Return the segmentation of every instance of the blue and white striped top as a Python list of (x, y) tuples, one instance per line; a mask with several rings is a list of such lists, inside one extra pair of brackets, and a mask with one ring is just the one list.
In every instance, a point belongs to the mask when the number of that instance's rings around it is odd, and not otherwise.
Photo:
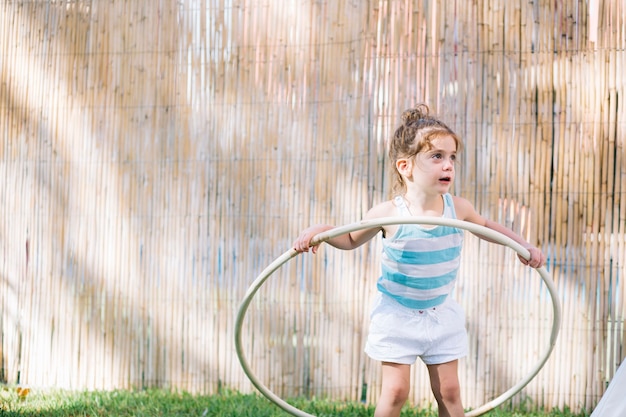
[[(383, 238), (382, 274), (377, 283), (378, 290), (387, 295), (406, 307), (417, 309), (426, 309), (442, 304), (454, 288), (460, 263), (460, 259), (463, 240), (463, 230), (447, 226), (424, 227), (414, 224), (400, 225), (395, 235), (389, 238)], [(443, 217), (455, 219), (456, 215), (451, 194), (443, 194), (444, 202)], [(398, 196), (395, 200), (401, 216), (411, 216), (403, 198)]]

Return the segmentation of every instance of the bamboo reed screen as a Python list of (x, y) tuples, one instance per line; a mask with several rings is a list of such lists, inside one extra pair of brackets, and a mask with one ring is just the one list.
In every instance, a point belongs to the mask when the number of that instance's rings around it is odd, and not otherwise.
[[(4, 0), (0, 6), (0, 114), (1, 202), (0, 245), (1, 377), (4, 383), (77, 389), (164, 387), (211, 394), (223, 387), (253, 391), (234, 354), (234, 319), (244, 292), (262, 269), (288, 248), (301, 229), (313, 223), (347, 224), (358, 220), (371, 205), (389, 197), (385, 144), (405, 108), (426, 101), (466, 142), (454, 189), (486, 216), (518, 231), (546, 251), (563, 308), (563, 325), (555, 351), (537, 377), (512, 400), (533, 406), (592, 409), (625, 355), (626, 200), (625, 1), (447, 1), (109, 0)], [(316, 256), (299, 256), (271, 277), (252, 303), (243, 329), (247, 355), (260, 379), (281, 396), (319, 396), (335, 399), (376, 401), (380, 384), (379, 366), (362, 354), (377, 273), (381, 241), (377, 239), (350, 253), (324, 246)], [(474, 408), (503, 392), (527, 374), (548, 344), (552, 315), (548, 294), (538, 275), (520, 264), (511, 250), (468, 236), (456, 296), (466, 310), (471, 350), (459, 369), (465, 405)], [(433, 402), (423, 364), (414, 371), (412, 404), (429, 406)]]

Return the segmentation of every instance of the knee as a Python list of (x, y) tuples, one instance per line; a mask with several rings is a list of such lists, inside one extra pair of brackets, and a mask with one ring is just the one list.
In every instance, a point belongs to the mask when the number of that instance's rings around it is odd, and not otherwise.
[(438, 387), (434, 394), (436, 398), (439, 403), (450, 404), (460, 403), (461, 399), (461, 393), (460, 386), (458, 381), (450, 382)]
[(383, 390), (382, 395), (387, 402), (392, 405), (403, 405), (407, 401), (409, 394), (410, 387), (406, 384), (402, 384), (394, 383), (392, 384), (388, 384), (383, 386)]

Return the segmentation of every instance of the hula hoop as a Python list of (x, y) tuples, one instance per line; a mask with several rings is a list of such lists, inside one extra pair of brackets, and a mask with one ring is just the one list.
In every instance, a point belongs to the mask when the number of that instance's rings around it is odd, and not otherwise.
[[(530, 256), (529, 252), (522, 246), (508, 237), (491, 229), (471, 223), (455, 219), (431, 217), (388, 217), (371, 220), (365, 220), (334, 228), (315, 236), (311, 244), (318, 244), (337, 236), (359, 230), (380, 227), (387, 225), (410, 224), (417, 224), (447, 226), (463, 229), (485, 237), (510, 248), (526, 259)], [(260, 381), (252, 371), (245, 357), (242, 346), (242, 325), (248, 308), (254, 296), (269, 276), (291, 259), (301, 253), (292, 248), (277, 258), (261, 272), (248, 289), (242, 301), (236, 318), (235, 331), (235, 340), (236, 352), (244, 372), (256, 388), (266, 397), (276, 405), (292, 415), (299, 417), (316, 417), (289, 404), (275, 394)], [(554, 348), (560, 327), (561, 317), (561, 311), (556, 289), (552, 279), (544, 267), (534, 269), (539, 273), (550, 294), (553, 310), (553, 321), (549, 344), (544, 353), (528, 375), (498, 397), (467, 413), (465, 417), (473, 417), (481, 415), (497, 407), (517, 393), (533, 379), (544, 365)]]

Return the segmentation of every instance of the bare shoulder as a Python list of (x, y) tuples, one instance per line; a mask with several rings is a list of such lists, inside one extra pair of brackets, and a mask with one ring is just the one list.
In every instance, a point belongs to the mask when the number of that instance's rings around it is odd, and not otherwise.
[(388, 200), (374, 206), (369, 210), (365, 216), (365, 219), (372, 219), (384, 217), (389, 217), (397, 215), (397, 208), (392, 200)]
[[(374, 206), (369, 210), (364, 219), (374, 219), (388, 217), (393, 217), (398, 215), (397, 207), (393, 200), (388, 200)], [(398, 229), (398, 225), (388, 225), (380, 228), (383, 232), (383, 236), (393, 236)]]
[(457, 219), (467, 221), (481, 225), (484, 225), (486, 221), (475, 209), (473, 205), (466, 199), (462, 197), (456, 196), (452, 196)]

